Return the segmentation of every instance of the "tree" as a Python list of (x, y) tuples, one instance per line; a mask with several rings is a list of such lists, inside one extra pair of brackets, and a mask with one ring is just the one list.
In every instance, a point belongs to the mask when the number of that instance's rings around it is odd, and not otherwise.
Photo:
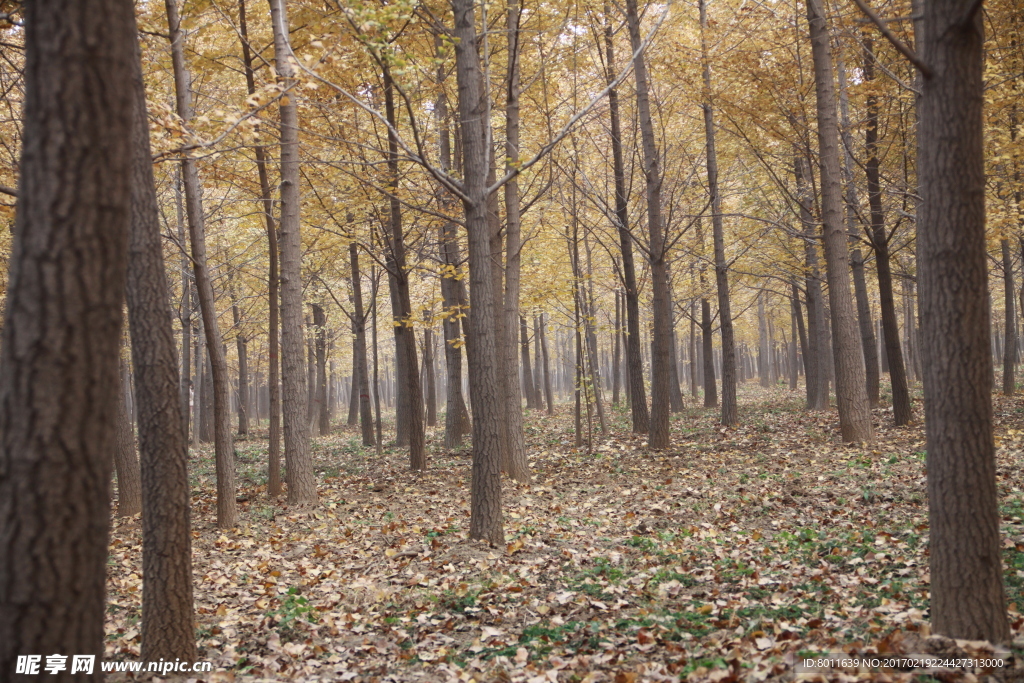
[[(31, 653), (73, 653), (103, 658), (106, 570), (110, 507), (111, 455), (115, 440), (119, 384), (118, 361), (126, 275), (131, 178), (131, 128), (133, 103), (131, 88), (135, 12), (129, 0), (85, 0), (73, 4), (40, 0), (25, 5), (26, 93), (17, 211), (0, 357), (0, 537), (4, 551), (0, 561), (0, 670), (6, 679), (15, 674), (16, 656)], [(65, 671), (51, 678), (61, 681), (103, 681), (98, 661), (90, 673)], [(178, 407), (176, 388), (170, 404)]]
[(295, 88), (297, 83), (288, 34), (288, 23), (285, 0), (269, 0), (273, 27), (275, 63), (282, 90), (280, 105), (281, 184), (279, 229), (281, 293), (280, 310), (281, 323), (282, 393), (286, 471), (289, 503), (299, 505), (315, 504), (317, 499), (316, 486), (309, 446), (309, 426), (307, 420), (307, 391), (305, 371), (303, 365), (303, 325), (301, 259), (298, 117)]
[(114, 463), (118, 488), (117, 517), (131, 516), (141, 512), (142, 506), (141, 478), (139, 462), (136, 451), (135, 437), (131, 413), (128, 407), (127, 395), (130, 390), (130, 375), (127, 364), (122, 356), (120, 363), (120, 372), (121, 380), (118, 401), (117, 433), (116, 448), (114, 452)]
[(143, 539), (142, 656), (150, 661), (178, 659), (193, 661), (197, 658), (193, 596), (190, 512), (191, 494), (188, 472), (188, 437), (184, 423), (187, 412), (177, 402), (179, 377), (170, 306), (170, 291), (163, 258), (160, 216), (154, 184), (145, 91), (136, 34), (132, 40), (136, 44), (131, 83), (135, 102), (132, 130), (131, 228), (128, 242), (127, 298), (136, 391), (138, 434), (143, 495), (142, 520)]
[[(223, 528), (235, 527), (238, 520), (235, 485), (234, 450), (230, 424), (230, 392), (227, 363), (218, 321), (212, 279), (208, 267), (204, 216), (199, 175), (195, 160), (186, 151), (181, 161), (182, 178), (185, 190), (185, 205), (195, 279), (202, 317), (212, 380), (213, 420), (216, 462), (218, 525)], [(166, 0), (174, 77), (177, 113), (186, 126), (190, 123), (192, 116), (189, 76), (184, 57), (184, 34), (181, 30), (176, 0)]]
[(820, 0), (807, 0), (807, 13), (812, 45), (816, 93), (822, 211), (826, 265), (832, 326), (832, 342), (835, 365), (836, 392), (842, 438), (846, 442), (873, 442), (873, 436), (862, 353), (857, 342), (859, 336), (855, 311), (850, 294), (849, 251), (842, 209), (841, 175), (838, 151), (838, 127), (836, 119), (836, 103), (831, 54), (824, 14)]
[(918, 168), (921, 199), (917, 245), (930, 527), (931, 615), (934, 631), (951, 637), (1007, 642), (1009, 635), (1000, 559), (1001, 551), (990, 384), (992, 361), (988, 340), (990, 316), (986, 266), (983, 143), (983, 27), (979, 1), (966, 5), (956, 0), (934, 0), (925, 4), (919, 62), (923, 75), (919, 105)]

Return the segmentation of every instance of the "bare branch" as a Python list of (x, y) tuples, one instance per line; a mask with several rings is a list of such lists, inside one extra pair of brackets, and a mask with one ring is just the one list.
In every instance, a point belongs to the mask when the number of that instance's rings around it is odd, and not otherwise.
[[(854, 0), (855, 3), (861, 10), (878, 28), (884, 37), (919, 70), (924, 77), (930, 79), (933, 74), (932, 70), (921, 60), (915, 52), (896, 37), (888, 27), (885, 21), (878, 16), (863, 0)], [(982, 0), (975, 0), (976, 6), (980, 6)]]

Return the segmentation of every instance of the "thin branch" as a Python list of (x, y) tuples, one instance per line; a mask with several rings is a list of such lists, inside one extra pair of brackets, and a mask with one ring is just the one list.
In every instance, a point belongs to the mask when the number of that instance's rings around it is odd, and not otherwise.
[[(932, 71), (918, 56), (914, 51), (897, 38), (887, 26), (885, 21), (880, 18), (863, 0), (854, 0), (855, 3), (861, 10), (878, 28), (884, 37), (919, 70), (924, 77), (930, 79), (933, 75)], [(982, 0), (975, 0), (975, 5), (980, 6)]]

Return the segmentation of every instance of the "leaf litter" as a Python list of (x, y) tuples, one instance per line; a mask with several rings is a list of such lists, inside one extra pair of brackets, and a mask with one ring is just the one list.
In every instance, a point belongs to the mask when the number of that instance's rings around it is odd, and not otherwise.
[[(992, 646), (933, 637), (928, 624), (928, 530), (923, 429), (919, 418), (907, 428), (893, 428), (889, 411), (874, 411), (877, 443), (869, 447), (840, 444), (835, 412), (804, 412), (795, 393), (744, 386), (740, 427), (722, 428), (716, 410), (690, 407), (672, 420), (672, 449), (653, 453), (629, 428), (626, 409), (610, 409), (610, 435), (595, 435), (592, 452), (574, 448), (570, 412), (528, 414), (525, 425), (533, 483), (503, 482), (506, 547), (494, 548), (468, 539), (470, 451), (441, 451), (441, 427), (427, 435), (433, 449), (427, 473), (409, 472), (403, 451), (388, 449), (380, 459), (345, 428), (313, 441), (321, 504), (313, 510), (294, 510), (265, 496), (265, 440), (238, 441), (241, 523), (234, 531), (216, 529), (212, 449), (202, 449), (193, 464), (193, 563), (200, 661), (212, 661), (215, 672), (185, 681), (430, 681), (622, 683), (649, 681), (889, 680), (977, 680), (983, 673), (902, 671), (864, 672), (837, 669), (796, 676), (796, 666), (805, 656), (827, 652), (987, 654)], [(1015, 647), (1024, 647), (1024, 494), (1021, 487), (1024, 399), (996, 396), (995, 401), (1006, 586)], [(107, 660), (140, 658), (141, 536), (137, 517), (113, 521), (108, 582)]]

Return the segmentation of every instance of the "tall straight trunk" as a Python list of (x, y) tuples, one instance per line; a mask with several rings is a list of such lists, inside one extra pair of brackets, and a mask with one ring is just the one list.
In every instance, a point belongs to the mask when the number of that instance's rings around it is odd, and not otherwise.
[[(133, 5), (125, 0), (86, 0), (74, 3), (39, 0), (25, 4), (24, 124), (16, 215), (0, 353), (0, 616), (0, 679), (35, 680), (36, 676), (15, 674), (20, 655), (72, 653), (103, 658), (106, 572), (110, 518), (110, 476), (117, 421), (118, 369), (129, 223), (132, 152), (130, 142), (133, 100), (130, 84), (135, 31)], [(57, 681), (104, 681), (99, 660), (91, 671), (44, 676)], [(179, 406), (176, 388), (169, 404)]]
[(534, 343), (533, 360), (533, 370), (534, 374), (533, 383), (535, 395), (534, 403), (537, 410), (544, 410), (544, 402), (543, 386), (544, 382), (543, 373), (543, 365), (539, 340), (540, 336), (538, 315), (533, 315), (533, 322)]
[(400, 383), (402, 400), (404, 404), (409, 451), (410, 469), (424, 471), (427, 467), (424, 426), (424, 407), (417, 362), (415, 334), (412, 324), (412, 310), (406, 259), (406, 248), (402, 221), (401, 204), (397, 196), (399, 172), (398, 163), (398, 142), (394, 132), (397, 125), (397, 118), (394, 97), (394, 85), (389, 66), (385, 63), (383, 71), (386, 116), (389, 123), (387, 164), (389, 177), (389, 245), (387, 251), (389, 263), (389, 282), (392, 286), (392, 299), (396, 348), (396, 369), (402, 369), (402, 374), (396, 375), (396, 383)]
[(612, 403), (617, 406), (619, 403), (619, 397), (621, 380), (620, 375), (621, 351), (621, 334), (622, 311), (620, 292), (617, 288), (614, 293), (615, 301), (615, 315), (613, 333), (613, 344), (612, 381)]
[(523, 392), (526, 397), (528, 409), (534, 410), (538, 408), (535, 400), (537, 395), (534, 390), (533, 373), (530, 354), (529, 336), (529, 332), (525, 316), (519, 315), (520, 337), (520, 341), (522, 360)]
[(374, 442), (372, 407), (370, 402), (369, 379), (366, 350), (366, 315), (363, 302), (362, 287), (358, 254), (358, 245), (353, 242), (349, 247), (353, 297), (353, 310), (352, 319), (354, 338), (352, 383), (358, 392), (359, 412), (362, 442), (362, 446), (374, 446)]
[(375, 443), (377, 455), (381, 455), (383, 450), (379, 366), (379, 354), (377, 330), (377, 314), (378, 278), (376, 269), (371, 266), (371, 304), (372, 326), (371, 330), (373, 362), (373, 390)]
[[(703, 374), (704, 380), (704, 407), (714, 407), (718, 405), (718, 398), (716, 372), (714, 360), (713, 333), (713, 322), (711, 312), (710, 303), (706, 297), (701, 299), (701, 318), (702, 344), (704, 364)], [(735, 361), (735, 352), (731, 355)]]
[(811, 174), (810, 164), (804, 155), (796, 153), (794, 167), (800, 218), (803, 227), (805, 260), (805, 287), (807, 303), (807, 343), (805, 349), (805, 363), (807, 406), (808, 410), (824, 410), (829, 406), (828, 374), (825, 368), (827, 347), (827, 341), (824, 322), (825, 314), (820, 272), (818, 266), (818, 234), (811, 210), (813, 199), (810, 188)]
[(791, 299), (793, 307), (793, 313), (795, 317), (800, 345), (800, 353), (802, 358), (804, 369), (805, 381), (809, 382), (808, 366), (809, 346), (808, 335), (804, 325), (804, 321), (801, 309), (799, 290), (795, 280), (791, 282), (792, 292)]
[[(719, 187), (711, 74), (706, 34), (708, 23), (705, 0), (699, 0), (701, 32), (704, 96), (703, 111), (705, 127), (708, 184), (711, 201), (713, 228), (714, 257), (722, 347), (722, 386), (721, 419), (723, 425), (732, 425), (738, 422), (736, 392), (736, 360), (734, 336), (728, 280), (728, 265), (725, 255), (724, 230), (721, 211), (721, 197)], [(714, 384), (714, 372), (707, 375)], [(710, 344), (706, 340), (705, 349), (709, 348)], [(712, 405), (708, 403), (706, 394), (705, 406)], [(706, 330), (704, 336), (711, 337)]]
[(313, 324), (312, 317), (307, 315), (305, 327), (306, 333), (305, 343), (306, 351), (305, 355), (306, 361), (307, 383), (308, 390), (306, 410), (306, 415), (311, 435), (319, 433), (316, 406), (318, 389), (317, 384), (317, 373), (315, 349), (315, 341), (316, 331)]
[(798, 322), (802, 324), (800, 319), (798, 299), (794, 296), (791, 301), (791, 321), (790, 342), (788, 350), (789, 354), (789, 388), (793, 391), (797, 390), (799, 378), (797, 353), (799, 333), (798, 332)]
[(317, 430), (320, 435), (327, 435), (330, 431), (330, 424), (327, 399), (327, 323), (325, 312), (322, 306), (318, 304), (312, 304), (315, 335), (316, 379), (316, 399), (314, 405), (314, 413), (317, 425)]
[(690, 377), (690, 388), (691, 398), (696, 399), (699, 395), (699, 375), (697, 361), (696, 326), (696, 299), (692, 299), (690, 305), (689, 317), (690, 321), (690, 330), (688, 342), (689, 369)]
[(1003, 358), (1003, 395), (1013, 395), (1015, 391), (1014, 365), (1016, 358), (1017, 343), (1016, 336), (1015, 295), (1013, 277), (1013, 262), (1008, 239), (1004, 238), (1000, 240), (1001, 245), (1004, 287), (1004, 334), (1005, 338)]
[[(170, 291), (165, 265), (158, 204), (155, 190), (143, 78), (136, 32), (132, 84), (136, 105), (133, 119), (132, 220), (129, 237), (126, 299), (131, 333), (131, 349), (134, 366), (142, 495), (142, 562), (145, 579), (143, 586), (141, 640), (142, 656), (150, 661), (180, 659), (192, 662), (197, 658), (193, 596), (190, 514), (191, 510), (186, 420), (188, 406), (175, 405), (174, 397), (180, 383), (173, 332), (171, 326)], [(191, 369), (186, 364), (182, 373), (187, 377)]]
[(237, 304), (233, 299), (232, 306), (233, 321), (236, 328), (236, 348), (238, 359), (238, 375), (237, 408), (238, 430), (239, 436), (248, 435), (249, 428), (248, 417), (248, 407), (249, 385), (248, 373), (247, 342), (240, 329), (241, 318)]
[(759, 292), (757, 299), (758, 333), (758, 360), (759, 382), (762, 387), (766, 388), (771, 386), (771, 381), (769, 367), (770, 361), (769, 356), (770, 352), (769, 347), (767, 321), (764, 303), (764, 292)]
[(214, 388), (212, 382), (212, 375), (211, 362), (205, 335), (205, 324), (200, 331), (204, 336), (202, 342), (202, 351), (199, 356), (202, 365), (198, 370), (202, 375), (200, 398), (201, 411), (198, 425), (200, 432), (200, 442), (205, 443), (215, 442), (215, 434), (214, 421), (215, 417), (214, 406)]
[(131, 382), (128, 365), (122, 355), (119, 366), (121, 384), (118, 399), (116, 442), (114, 453), (114, 465), (117, 483), (118, 498), (117, 517), (131, 516), (140, 513), (142, 508), (140, 464), (136, 453), (135, 437), (131, 412), (128, 407), (127, 396), (130, 390)]
[[(197, 290), (211, 366), (216, 477), (217, 481), (217, 524), (222, 528), (233, 528), (238, 522), (236, 496), (234, 450), (230, 424), (230, 385), (227, 363), (218, 322), (213, 284), (207, 261), (205, 227), (200, 181), (195, 160), (186, 155), (181, 162), (182, 177), (185, 191), (186, 213)], [(192, 120), (191, 83), (184, 56), (184, 35), (181, 31), (176, 0), (166, 0), (174, 77), (177, 113), (188, 126)]]
[(545, 399), (548, 415), (554, 415), (552, 384), (548, 350), (546, 340), (544, 317), (543, 312), (539, 316), (539, 322), (537, 328), (540, 348), (542, 356), (543, 374), (543, 379)]
[(643, 164), (646, 192), (653, 308), (653, 332), (651, 366), (651, 411), (648, 444), (651, 449), (663, 449), (669, 447), (670, 381), (669, 355), (671, 344), (671, 326), (672, 320), (668, 272), (668, 259), (661, 203), (662, 182), (659, 152), (657, 148), (650, 103), (648, 74), (641, 40), (637, 0), (626, 0), (626, 11), (630, 42), (634, 55), (634, 76), (643, 154)]
[(202, 376), (205, 365), (204, 358), (205, 341), (202, 326), (202, 320), (200, 315), (194, 336), (193, 367), (189, 369), (193, 377), (193, 399), (192, 421), (193, 425), (192, 434), (192, 446), (198, 448), (201, 442), (202, 398), (203, 384)]
[[(423, 335), (423, 378), (426, 413), (426, 425), (433, 427), (437, 422), (437, 410), (435, 369), (433, 331), (429, 328), (429, 322), (424, 326)], [(429, 316), (425, 310), (425, 319), (429, 320)]]
[(309, 445), (309, 431), (307, 417), (308, 390), (303, 362), (303, 314), (301, 268), (302, 249), (300, 227), (299, 123), (295, 89), (297, 84), (289, 40), (289, 29), (285, 0), (269, 0), (274, 40), (275, 66), (283, 93), (280, 103), (280, 212), (279, 227), (280, 265), (280, 307), (281, 329), (283, 432), (289, 505), (308, 505), (317, 503), (316, 483)]
[(346, 422), (347, 426), (354, 426), (359, 423), (359, 390), (357, 378), (356, 359), (357, 354), (355, 337), (356, 333), (355, 329), (356, 324), (353, 319), (352, 324), (353, 343), (352, 356), (353, 361), (352, 378), (349, 386), (348, 407), (348, 413)]
[[(180, 259), (181, 283), (180, 321), (181, 325), (181, 361), (179, 377), (180, 384), (179, 388), (185, 438), (187, 443), (189, 435), (192, 393), (191, 371), (192, 329), (192, 315), (193, 279), (191, 275), (191, 261), (183, 250)], [(183, 191), (181, 185), (180, 166), (175, 173), (175, 198), (177, 235), (179, 244), (185, 245), (185, 227)]]
[[(268, 411), (269, 415), (268, 474), (268, 495), (272, 497), (279, 496), (282, 490), (280, 472), (281, 423), (281, 396), (279, 358), (279, 311), (278, 234), (273, 215), (273, 197), (270, 186), (266, 164), (266, 151), (263, 145), (255, 145), (254, 152), (260, 186), (260, 197), (268, 241)], [(253, 59), (247, 31), (245, 0), (239, 0), (239, 26), (242, 45), (243, 61), (248, 95), (253, 96), (256, 91), (254, 78)]]
[[(865, 148), (867, 157), (865, 165), (871, 226), (870, 234), (871, 246), (875, 256), (881, 318), (885, 349), (885, 356), (888, 366), (892, 391), (894, 424), (898, 426), (907, 424), (912, 416), (911, 405), (905, 364), (899, 337), (899, 330), (894, 297), (889, 248), (889, 236), (886, 231), (882, 206), (878, 151), (878, 100), (874, 94), (869, 94), (866, 100)], [(865, 40), (862, 74), (866, 83), (874, 80), (874, 57), (871, 40)]]
[(505, 402), (499, 396), (499, 348), (496, 343), (494, 328), (499, 316), (500, 292), (495, 291), (492, 269), (486, 181), (490, 151), (486, 145), (485, 119), (489, 110), (479, 58), (474, 0), (453, 0), (456, 66), (463, 151), (463, 203), (469, 249), (470, 293), (473, 303), (469, 310), (471, 337), (469, 348), (470, 395), (473, 412), (473, 448), (470, 537), (498, 545), (505, 543), (501, 504), (501, 425), (504, 418), (500, 409)]
[[(639, 298), (630, 228), (618, 95), (617, 88), (610, 88), (608, 96), (615, 193), (615, 211), (622, 261), (622, 274), (624, 290), (626, 323), (626, 372), (633, 433), (644, 434), (650, 430), (650, 419), (646, 399), (640, 343)], [(606, 58), (607, 80), (610, 86), (615, 80), (614, 47), (609, 5), (606, 1), (603, 8), (606, 19), (604, 34)]]
[(806, 0), (811, 40), (816, 90), (821, 199), (825, 254), (832, 327), (832, 345), (835, 368), (836, 393), (842, 439), (845, 443), (874, 441), (868, 401), (862, 351), (857, 341), (859, 336), (855, 311), (850, 293), (849, 253), (847, 237), (843, 219), (841, 177), (838, 146), (839, 142), (832, 60), (825, 17), (820, 0)]
[(951, 637), (1005, 643), (1010, 637), (1002, 579), (1000, 525), (991, 395), (986, 379), (992, 375), (987, 335), (990, 312), (987, 287), (983, 129), (983, 25), (979, 2), (965, 10), (965, 3), (954, 0), (934, 0), (925, 4), (921, 56), (932, 72), (922, 80), (919, 105), (918, 163), (921, 200), (917, 248), (920, 300), (930, 529), (931, 615), (933, 631)]
[(866, 389), (870, 408), (878, 407), (880, 396), (880, 379), (878, 355), (868, 296), (863, 255), (860, 249), (860, 244), (857, 213), (860, 205), (854, 180), (852, 155), (853, 141), (850, 131), (851, 127), (845, 61), (840, 50), (837, 54), (836, 67), (839, 87), (840, 131), (842, 142), (842, 168), (848, 238), (851, 244), (850, 261), (865, 370)]

